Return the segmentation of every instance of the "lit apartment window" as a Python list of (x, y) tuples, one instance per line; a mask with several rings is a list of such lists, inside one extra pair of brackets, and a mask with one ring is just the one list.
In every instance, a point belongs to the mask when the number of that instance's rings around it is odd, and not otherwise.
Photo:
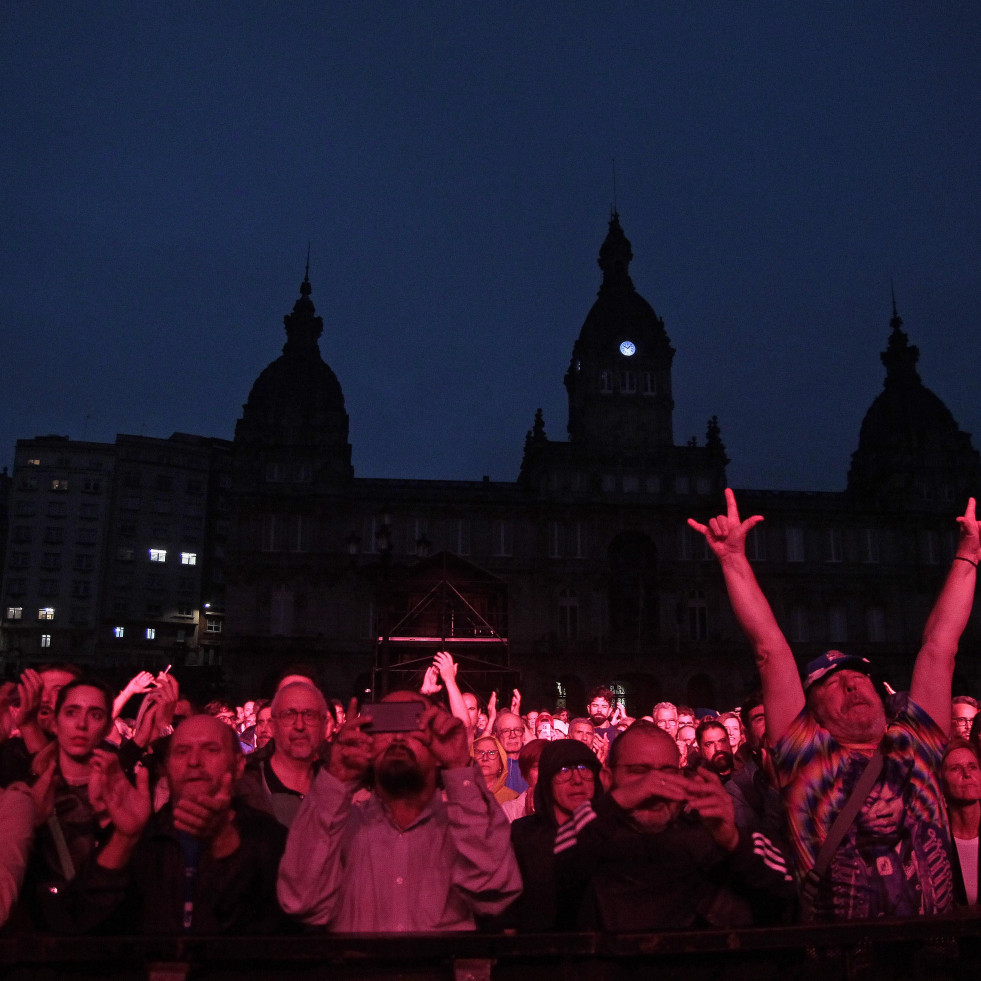
[(156, 636), (156, 628), (152, 627), (147, 627), (145, 633), (147, 640), (154, 640)]
[(40, 644), (41, 648), (50, 648), (51, 644), (51, 634), (42, 634), (40, 638)]
[(125, 634), (125, 626), (116, 626), (113, 630), (113, 636), (120, 639), (124, 638)]
[(196, 553), (188, 552), (181, 552), (181, 564), (191, 566), (196, 565)]
[(220, 633), (222, 629), (222, 623), (220, 619), (207, 617), (206, 628), (207, 632), (212, 633)]
[(41, 462), (39, 458), (35, 458), (27, 460), (27, 465), (32, 466), (40, 466)]
[(23, 617), (23, 607), (8, 607), (7, 612), (7, 620), (21, 620)]
[(151, 548), (149, 551), (149, 558), (151, 562), (166, 562), (167, 551), (163, 549), (155, 549)]
[(55, 616), (55, 609), (51, 607), (43, 607), (38, 610), (38, 620), (53, 620)]
[(69, 483), (67, 479), (53, 479), (51, 483), (51, 490), (63, 492), (69, 490)]

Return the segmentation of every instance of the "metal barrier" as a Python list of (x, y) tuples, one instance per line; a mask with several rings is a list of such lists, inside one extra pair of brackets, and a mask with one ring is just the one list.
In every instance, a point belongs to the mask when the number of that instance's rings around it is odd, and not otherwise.
[(185, 938), (179, 937), (53, 937), (38, 935), (0, 939), (0, 975), (7, 981), (46, 981), (56, 979), (96, 979), (108, 981), (276, 981), (319, 978), (400, 981), (514, 981), (531, 978), (541, 981), (612, 981), (633, 977), (715, 981), (794, 981), (833, 981), (837, 979), (939, 979), (976, 975), (981, 953), (981, 917), (964, 916), (757, 929), (641, 934), (585, 934), (510, 935), (506, 934), (306, 935), (263, 937)]

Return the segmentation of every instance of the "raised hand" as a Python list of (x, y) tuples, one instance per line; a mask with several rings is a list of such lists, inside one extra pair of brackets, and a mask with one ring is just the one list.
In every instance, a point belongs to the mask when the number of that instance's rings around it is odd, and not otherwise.
[(687, 781), (687, 799), (689, 808), (700, 816), (706, 829), (718, 845), (728, 851), (734, 851), (738, 844), (738, 830), (735, 823), (735, 814), (732, 796), (726, 791), (718, 775), (703, 766), (698, 768), (693, 777)]
[(741, 521), (733, 491), (727, 487), (725, 494), (728, 513), (711, 518), (707, 526), (689, 518), (687, 523), (691, 528), (704, 536), (713, 552), (720, 560), (729, 555), (744, 555), (747, 534), (751, 529), (764, 520), (762, 515), (754, 515)]
[(429, 746), (430, 751), (440, 765), (447, 768), (465, 767), (470, 757), (466, 730), (461, 720), (440, 708), (433, 706), (424, 711), (419, 719), (420, 739)]
[(199, 794), (183, 797), (173, 802), (173, 819), (175, 829), (186, 832), (198, 838), (212, 839), (221, 834), (234, 818), (234, 813), (231, 808), (233, 779), (232, 772), (227, 772), (222, 775), (218, 790), (215, 794)]
[(446, 651), (441, 651), (436, 654), (434, 658), (433, 665), (438, 672), (443, 681), (448, 684), (455, 681), (458, 669), (458, 665), (453, 659), (451, 654)]
[(362, 778), (371, 764), (373, 753), (373, 739), (371, 735), (363, 731), (362, 727), (370, 720), (370, 716), (358, 716), (357, 699), (351, 699), (346, 715), (346, 720), (336, 733), (332, 743), (328, 772), (343, 783)]
[(124, 774), (115, 754), (101, 749), (95, 749), (90, 764), (89, 796), (94, 808), (105, 813), (118, 833), (131, 837), (139, 837), (148, 821), (151, 813), (151, 801), (149, 789), (149, 772), (143, 765), (136, 768), (136, 786), (132, 785)]
[(420, 689), (420, 693), (427, 696), (433, 695), (442, 690), (442, 686), (438, 681), (438, 671), (434, 663), (427, 668)]
[(981, 559), (981, 536), (979, 536), (979, 524), (976, 517), (976, 501), (973, 497), (968, 500), (964, 515), (957, 518), (960, 529), (957, 555), (966, 558), (976, 563)]
[(520, 715), (521, 699), (521, 693), (519, 689), (515, 688), (512, 693), (510, 712), (516, 715)]
[(15, 708), (12, 719), (14, 727), (19, 728), (35, 723), (41, 703), (43, 688), (43, 682), (39, 673), (32, 669), (27, 669), (22, 673), (17, 686), (17, 691), (19, 698), (19, 705)]

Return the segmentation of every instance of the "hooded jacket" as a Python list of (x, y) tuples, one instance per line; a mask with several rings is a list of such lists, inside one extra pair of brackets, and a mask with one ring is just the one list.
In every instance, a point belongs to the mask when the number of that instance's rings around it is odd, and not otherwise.
[(575, 844), (577, 831), (593, 818), (592, 808), (585, 804), (577, 808), (574, 817), (560, 826), (556, 818), (552, 785), (553, 779), (563, 767), (587, 765), (594, 775), (594, 789), (591, 804), (596, 805), (602, 796), (602, 785), (600, 779), (601, 763), (591, 749), (577, 740), (565, 739), (549, 742), (543, 749), (539, 763), (539, 776), (535, 791), (535, 814), (515, 820), (511, 826), (512, 842), (524, 883), (524, 891), (518, 900), (507, 912), (505, 926), (528, 932), (543, 932), (575, 928), (580, 896), (576, 890), (559, 889), (556, 879), (555, 853)]

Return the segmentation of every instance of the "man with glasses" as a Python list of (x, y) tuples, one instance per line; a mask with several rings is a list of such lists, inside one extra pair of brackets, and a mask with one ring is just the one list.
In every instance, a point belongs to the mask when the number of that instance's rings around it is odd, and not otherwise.
[[(521, 882), (510, 841), (508, 820), (486, 786), (479, 769), (471, 764), (464, 723), (416, 692), (400, 691), (388, 694), (382, 702), (419, 702), (412, 719), (391, 720), (374, 731), (370, 706), (359, 716), (353, 703), (333, 743), (329, 765), (319, 771), (292, 824), (279, 872), (278, 895), (283, 909), (305, 923), (340, 932), (397, 932), (474, 930), (477, 916), (498, 916), (520, 892)], [(372, 791), (362, 793), (367, 780)]]
[(545, 932), (575, 928), (581, 887), (565, 882), (559, 883), (556, 876), (557, 861), (562, 853), (575, 847), (578, 833), (595, 817), (592, 807), (603, 792), (600, 778), (601, 766), (595, 754), (588, 745), (575, 738), (544, 743), (538, 765), (538, 778), (534, 793), (534, 814), (515, 820), (511, 826), (511, 836), (524, 884), (524, 892), (499, 925), (530, 932)]
[(306, 681), (296, 681), (285, 685), (276, 694), (271, 707), (273, 754), (262, 759), (247, 761), (245, 773), (237, 788), (239, 793), (253, 806), (273, 814), (281, 824), (289, 827), (320, 765), (319, 750), (324, 734), (328, 712), (325, 698), (319, 690)]
[(509, 711), (498, 713), (494, 726), (494, 733), (502, 745), (507, 755), (507, 768), (508, 774), (504, 785), (519, 794), (526, 790), (528, 786), (527, 782), (521, 774), (518, 762), (518, 757), (524, 742), (525, 727), (523, 721), (519, 715)]
[(952, 699), (951, 735), (969, 741), (973, 721), (979, 710), (979, 706), (977, 700), (970, 696), (962, 695)]
[(624, 931), (728, 927), (779, 922), (795, 907), (795, 888), (782, 856), (763, 835), (741, 833), (735, 825), (732, 801), (715, 772), (700, 768), (696, 773), (682, 772), (676, 741), (657, 726), (643, 721), (634, 724), (612, 745), (609, 758), (612, 781), (609, 793), (595, 804), (596, 819), (583, 824), (581, 811), (574, 811), (570, 823), (580, 824), (574, 845), (555, 857), (558, 888), (581, 892), (577, 923), (579, 928)]

